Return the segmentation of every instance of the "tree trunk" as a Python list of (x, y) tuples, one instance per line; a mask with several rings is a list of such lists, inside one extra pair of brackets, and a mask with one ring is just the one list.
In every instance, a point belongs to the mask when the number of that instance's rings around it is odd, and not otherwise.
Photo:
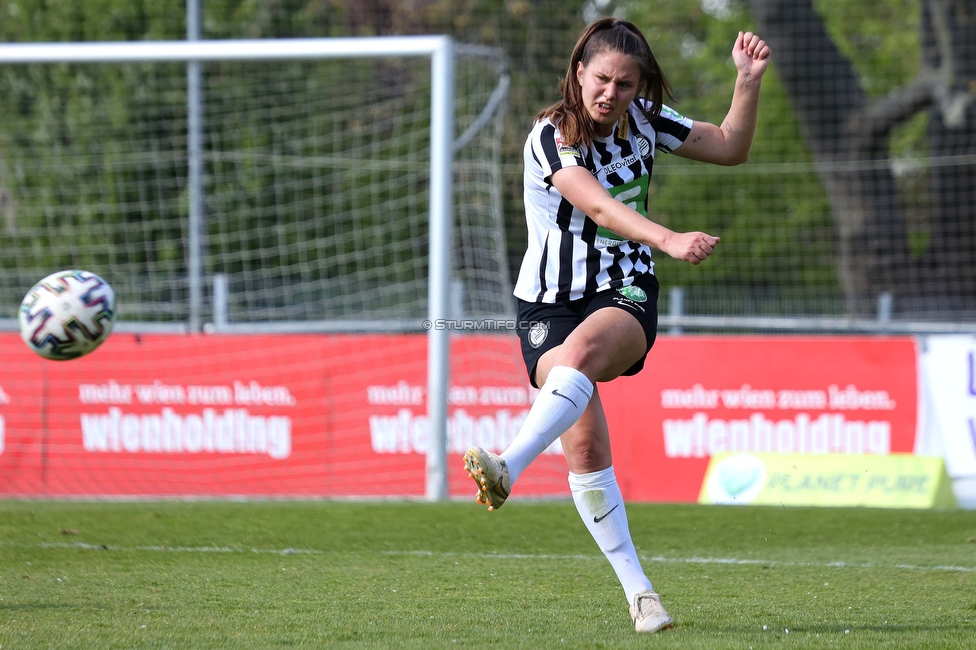
[(961, 317), (976, 318), (976, 163), (976, 16), (976, 0), (927, 0), (923, 5), (921, 25), (922, 35), (922, 59), (924, 67), (940, 71), (940, 86), (936, 87), (935, 101), (929, 112), (928, 135), (934, 164), (931, 170), (931, 185), (934, 208), (929, 218), (930, 243), (924, 259), (924, 271), (929, 279), (925, 293), (918, 300), (918, 310), (945, 312)]
[(830, 201), (837, 230), (837, 267), (849, 315), (861, 317), (873, 314), (880, 292), (901, 293), (911, 284), (906, 225), (888, 162), (888, 134), (893, 126), (918, 111), (928, 100), (924, 82), (875, 104), (869, 101), (849, 60), (843, 56), (827, 33), (810, 0), (751, 0), (752, 9), (772, 50), (775, 65), (799, 119), (802, 132), (809, 143)]

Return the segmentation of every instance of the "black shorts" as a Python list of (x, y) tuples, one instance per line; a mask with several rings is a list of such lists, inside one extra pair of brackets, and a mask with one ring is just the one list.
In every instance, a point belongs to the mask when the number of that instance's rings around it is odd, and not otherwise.
[(643, 356), (622, 374), (628, 376), (637, 374), (643, 367), (647, 354), (656, 339), (658, 315), (657, 306), (659, 284), (654, 274), (642, 274), (629, 287), (607, 290), (575, 300), (550, 303), (528, 302), (518, 299), (518, 331), (522, 354), (531, 383), (535, 388), (534, 372), (540, 358), (547, 351), (563, 343), (569, 335), (586, 317), (600, 309), (610, 307), (622, 309), (637, 318), (645, 332), (646, 348)]

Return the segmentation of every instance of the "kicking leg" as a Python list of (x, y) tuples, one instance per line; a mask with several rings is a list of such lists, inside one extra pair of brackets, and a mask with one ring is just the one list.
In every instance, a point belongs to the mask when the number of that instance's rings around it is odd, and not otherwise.
[(583, 373), (571, 367), (563, 366), (552, 368), (516, 438), (506, 451), (500, 456), (479, 447), (473, 447), (467, 450), (464, 456), (465, 469), (478, 486), (477, 500), (493, 510), (501, 506), (509, 496), (512, 485), (525, 468), (577, 420), (584, 411), (593, 391), (593, 385)]
[(606, 308), (598, 310), (583, 320), (562, 344), (546, 352), (540, 359), (535, 370), (536, 385), (541, 385), (540, 391), (514, 441), (500, 456), (478, 447), (468, 449), (464, 457), (465, 469), (478, 486), (478, 501), (487, 504), (490, 510), (500, 507), (509, 496), (512, 485), (535, 458), (573, 425), (583, 414), (593, 392), (595, 381), (608, 381), (618, 376), (639, 359), (646, 350), (646, 338), (640, 322), (626, 310)]

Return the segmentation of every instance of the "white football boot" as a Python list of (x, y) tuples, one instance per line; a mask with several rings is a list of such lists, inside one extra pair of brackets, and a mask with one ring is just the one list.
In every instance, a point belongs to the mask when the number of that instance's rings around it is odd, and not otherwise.
[(464, 456), (464, 465), (470, 478), (474, 479), (478, 487), (477, 501), (488, 506), (489, 511), (500, 508), (508, 498), (511, 488), (511, 482), (507, 465), (501, 457), (491, 452), (478, 447), (472, 447), (467, 450)]
[(655, 591), (645, 590), (636, 594), (633, 603), (630, 608), (630, 612), (635, 624), (636, 631), (641, 632), (653, 633), (665, 629), (672, 628), (674, 624), (672, 618), (661, 604), (660, 597)]

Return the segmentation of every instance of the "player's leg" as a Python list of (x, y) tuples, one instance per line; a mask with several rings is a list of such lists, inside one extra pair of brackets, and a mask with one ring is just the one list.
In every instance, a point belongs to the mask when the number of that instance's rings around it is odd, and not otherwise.
[(478, 501), (487, 505), (490, 510), (500, 507), (507, 499), (514, 483), (529, 464), (578, 420), (584, 412), (593, 392), (594, 381), (605, 381), (614, 378), (629, 368), (646, 353), (644, 329), (634, 317), (622, 309), (602, 309), (591, 314), (576, 326), (561, 344), (549, 350), (540, 358), (535, 371), (535, 383), (541, 387), (525, 421), (510, 446), (500, 456), (476, 446), (467, 450), (464, 457), (465, 468), (478, 487)]
[(493, 510), (501, 506), (507, 499), (514, 483), (529, 464), (542, 453), (583, 414), (594, 389), (593, 383), (586, 375), (572, 366), (552, 367), (518, 433), (512, 443), (500, 456), (479, 447), (468, 448), (464, 456), (465, 469), (478, 486), (477, 500)]
[(501, 457), (506, 460), (513, 483), (530, 463), (582, 416), (593, 392), (593, 382), (610, 380), (618, 376), (637, 361), (645, 353), (645, 336), (639, 323), (628, 313), (618, 309), (601, 309), (583, 320), (561, 345), (548, 351), (539, 361), (535, 375), (536, 382), (541, 388), (526, 420), (513, 442)]
[[(567, 302), (545, 303), (531, 303), (518, 300), (519, 335), (522, 353), (533, 386), (540, 386), (535, 381), (535, 371), (540, 359), (562, 344), (582, 320), (577, 304)], [(470, 447), (464, 455), (464, 465), (470, 477), (474, 479), (478, 488), (477, 499), (491, 510), (501, 506), (509, 496), (513, 480), (518, 477), (519, 470), (512, 477), (505, 461), (495, 453), (478, 447)], [(584, 376), (581, 380), (575, 372), (570, 374), (567, 386), (539, 393), (547, 398), (535, 401), (526, 421), (532, 430), (553, 428), (564, 431), (580, 413), (564, 413), (561, 408), (575, 403), (583, 409), (593, 386)], [(539, 455), (549, 445), (543, 444), (532, 453)], [(551, 394), (555, 390), (568, 399)], [(551, 402), (556, 402), (554, 409)]]
[(660, 600), (640, 564), (630, 532), (624, 503), (613, 469), (607, 423), (599, 394), (596, 390), (583, 415), (560, 439), (569, 468), (569, 482), (575, 505), (589, 532), (614, 569), (631, 607), (631, 615), (638, 631), (653, 632), (673, 625), (672, 619), (660, 604)]
[[(612, 565), (625, 592), (636, 630), (642, 632), (654, 632), (673, 626), (673, 621), (662, 605), (640, 565), (630, 533), (624, 504), (614, 473), (611, 456), (609, 431), (599, 394), (595, 392), (585, 413), (561, 438), (570, 473), (569, 481), (576, 506), (587, 528)], [(629, 315), (631, 324), (638, 323), (643, 332), (641, 337), (632, 332), (627, 344), (644, 353), (625, 369), (612, 368), (612, 376), (637, 373), (643, 366), (644, 358), (656, 339), (658, 282), (653, 276), (644, 276), (625, 292), (609, 292), (592, 301), (584, 314), (585, 322), (606, 315), (613, 317), (622, 313)]]

